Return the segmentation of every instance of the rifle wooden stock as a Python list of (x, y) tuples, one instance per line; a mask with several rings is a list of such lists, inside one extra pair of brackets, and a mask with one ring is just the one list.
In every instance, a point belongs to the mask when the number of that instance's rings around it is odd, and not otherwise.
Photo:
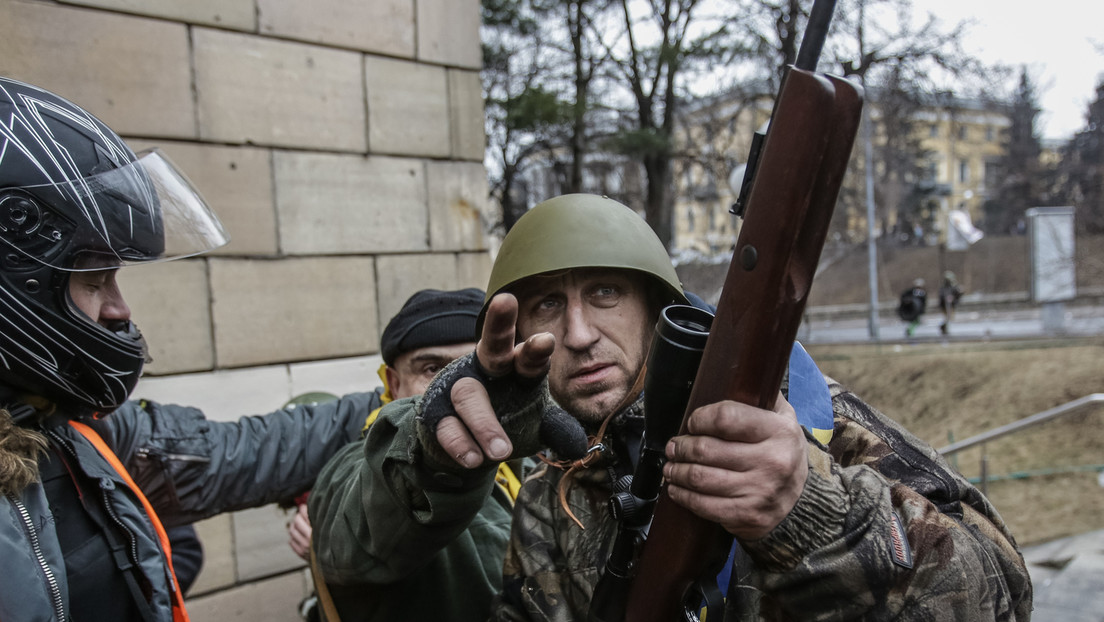
[[(725, 400), (737, 401), (770, 410), (774, 406), (826, 235), (860, 120), (862, 88), (842, 79), (790, 67), (778, 96), (747, 204), (747, 210), (680, 431), (686, 433), (686, 419), (697, 407)], [(727, 557), (732, 537), (717, 524), (703, 519), (673, 502), (663, 487), (649, 533), (641, 553), (627, 602), (626, 621), (670, 621), (683, 619), (686, 596), (694, 582), (706, 576), (710, 581)]]

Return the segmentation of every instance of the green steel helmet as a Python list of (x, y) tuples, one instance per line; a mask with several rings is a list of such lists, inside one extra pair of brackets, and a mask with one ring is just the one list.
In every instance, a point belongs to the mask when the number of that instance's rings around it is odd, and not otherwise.
[(601, 267), (632, 270), (646, 275), (670, 296), (669, 300), (688, 304), (680, 282), (665, 248), (645, 220), (627, 206), (605, 197), (589, 194), (568, 194), (543, 201), (524, 214), (506, 235), (493, 265), (478, 326), (481, 333), (483, 316), (492, 297), (525, 277), (570, 269)]

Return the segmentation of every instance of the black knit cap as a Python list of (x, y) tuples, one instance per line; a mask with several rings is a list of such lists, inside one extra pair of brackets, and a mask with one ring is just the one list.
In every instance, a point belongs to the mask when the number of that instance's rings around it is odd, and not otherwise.
[(476, 287), (452, 291), (445, 291), (429, 289), (418, 291), (408, 299), (400, 310), (389, 322), (381, 335), (381, 351), (384, 362), (391, 367), (396, 358), (402, 354), (419, 348), (476, 341), (476, 321), (484, 303), (485, 293)]

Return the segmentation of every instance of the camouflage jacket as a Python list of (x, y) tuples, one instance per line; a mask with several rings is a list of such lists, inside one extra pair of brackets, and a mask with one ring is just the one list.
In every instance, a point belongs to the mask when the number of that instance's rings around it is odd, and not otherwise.
[[(834, 434), (827, 448), (809, 437), (809, 475), (804, 492), (789, 516), (762, 540), (740, 543), (745, 554), (730, 584), (723, 620), (1026, 620), (1030, 618), (1032, 589), (1022, 556), (996, 509), (930, 447), (829, 379), (834, 416)], [(616, 527), (606, 510), (612, 480), (629, 471), (626, 447), (617, 441), (639, 433), (643, 407), (639, 401), (611, 422), (613, 441), (598, 464), (573, 475), (565, 500), (586, 529), (580, 529), (562, 508), (557, 491), (564, 471), (543, 466), (525, 482), (515, 508), (512, 532), (504, 568), (503, 591), (495, 601), (494, 620), (584, 620)], [(895, 524), (907, 533), (907, 544), (894, 542)]]

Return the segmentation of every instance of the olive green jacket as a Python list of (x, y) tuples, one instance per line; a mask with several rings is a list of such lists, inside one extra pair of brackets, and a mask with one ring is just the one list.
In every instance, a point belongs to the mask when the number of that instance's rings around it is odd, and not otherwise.
[[(495, 465), (477, 471), (456, 473), (431, 473), (420, 469), (421, 450), (414, 434), (413, 402), (409, 398), (386, 405), (362, 442), (349, 445), (331, 460), (319, 475), (309, 499), (309, 514), (312, 524), (314, 553), (343, 622), (366, 620), (485, 620), (493, 596), (501, 589), (501, 568), (509, 534), (512, 500), (495, 481)], [(523, 466), (514, 464), (517, 473)]]

